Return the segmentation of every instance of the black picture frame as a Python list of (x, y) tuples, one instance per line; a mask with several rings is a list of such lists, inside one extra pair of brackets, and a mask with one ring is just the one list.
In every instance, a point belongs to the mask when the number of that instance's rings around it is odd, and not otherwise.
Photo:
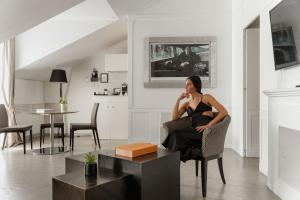
[(103, 83), (108, 83), (109, 81), (109, 77), (108, 73), (100, 73), (100, 82)]

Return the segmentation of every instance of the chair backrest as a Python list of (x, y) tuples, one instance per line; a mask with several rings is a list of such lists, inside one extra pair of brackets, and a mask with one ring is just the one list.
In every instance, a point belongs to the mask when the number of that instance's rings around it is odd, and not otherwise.
[(226, 115), (221, 121), (214, 125), (209, 129), (208, 129), (203, 132), (202, 147), (202, 156), (205, 157), (214, 156), (223, 153), (224, 149), (225, 138), (226, 136), (227, 130), (229, 126), (231, 119), (230, 115)]
[(7, 127), (8, 127), (8, 117), (6, 108), (5, 108), (4, 104), (0, 104), (0, 128)]
[[(60, 104), (58, 103), (44, 103), (44, 108), (58, 110), (60, 110)], [(56, 115), (54, 118), (54, 123), (63, 123), (64, 121), (64, 115)], [(50, 123), (50, 117), (47, 115), (45, 115), (44, 118), (44, 123)]]
[(92, 110), (91, 117), (91, 124), (92, 124), (96, 126), (97, 124), (97, 115), (99, 104), (100, 103), (94, 103)]

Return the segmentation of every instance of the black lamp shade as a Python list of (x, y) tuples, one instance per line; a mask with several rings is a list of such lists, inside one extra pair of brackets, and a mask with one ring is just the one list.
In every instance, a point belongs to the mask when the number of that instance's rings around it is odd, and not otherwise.
[(67, 83), (68, 82), (67, 79), (65, 70), (58, 69), (54, 69), (53, 71), (52, 69), (52, 73), (50, 78), (50, 82), (58, 82), (62, 83), (63, 82)]

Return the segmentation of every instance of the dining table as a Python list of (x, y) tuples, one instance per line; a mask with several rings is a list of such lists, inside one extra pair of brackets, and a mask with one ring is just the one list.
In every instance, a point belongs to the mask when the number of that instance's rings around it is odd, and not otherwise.
[(47, 109), (36, 109), (32, 114), (47, 116), (49, 116), (50, 120), (50, 146), (33, 150), (33, 154), (36, 155), (51, 155), (63, 153), (70, 151), (70, 148), (63, 146), (55, 146), (54, 141), (54, 122), (55, 116), (59, 115), (63, 115), (76, 113), (80, 111), (71, 110)]

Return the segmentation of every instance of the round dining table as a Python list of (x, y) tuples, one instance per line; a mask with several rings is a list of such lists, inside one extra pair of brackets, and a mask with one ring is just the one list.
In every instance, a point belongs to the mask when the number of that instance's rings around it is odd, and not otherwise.
[(60, 146), (55, 147), (54, 142), (54, 119), (56, 115), (63, 115), (76, 113), (79, 111), (65, 110), (47, 109), (36, 109), (32, 114), (40, 115), (44, 115), (49, 116), (50, 120), (50, 147), (47, 147), (38, 149), (34, 149), (33, 152), (34, 155), (52, 155), (56, 154), (63, 153), (70, 151), (70, 150), (68, 147)]

